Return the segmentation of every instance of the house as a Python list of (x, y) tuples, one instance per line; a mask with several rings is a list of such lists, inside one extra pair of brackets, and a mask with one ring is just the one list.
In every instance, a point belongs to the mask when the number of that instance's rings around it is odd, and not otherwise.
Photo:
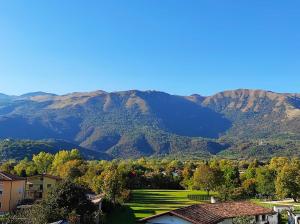
[(263, 224), (278, 224), (278, 214), (271, 209), (265, 208), (249, 202), (243, 202), (231, 202), (203, 204), (198, 204), (174, 210), (160, 214), (149, 217), (139, 220), (140, 223), (151, 224), (217, 224), (232, 224), (234, 218), (247, 216), (253, 219), (250, 223)]
[(20, 202), (25, 198), (25, 187), (26, 179), (24, 178), (3, 172), (0, 171), (0, 213), (4, 213), (9, 212), (15, 209)]
[(44, 198), (46, 198), (49, 190), (53, 187), (59, 182), (61, 181), (61, 178), (59, 177), (47, 174), (40, 174), (42, 175), (37, 175), (29, 177), (27, 177), (26, 190), (26, 198), (29, 199), (36, 200)]

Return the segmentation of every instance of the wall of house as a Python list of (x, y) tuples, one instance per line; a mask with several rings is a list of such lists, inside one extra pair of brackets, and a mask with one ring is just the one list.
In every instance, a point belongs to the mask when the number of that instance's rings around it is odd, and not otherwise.
[(162, 215), (164, 216), (157, 217), (147, 221), (146, 224), (165, 223), (163, 224), (190, 224), (192, 223), (178, 217), (167, 215)]
[[(190, 224), (192, 223), (185, 220), (175, 216), (173, 216), (166, 214), (167, 215), (160, 216), (147, 221), (146, 224), (154, 224), (158, 223), (171, 224)], [(275, 215), (270, 215), (267, 217), (269, 218), (264, 221), (262, 220), (262, 216), (259, 216), (258, 218), (258, 222), (255, 223), (258, 224), (264, 224), (268, 221), (269, 224), (278, 224), (278, 218), (277, 214)], [(220, 224), (232, 224), (234, 220), (230, 219), (226, 219), (221, 222), (217, 223)], [(253, 221), (255, 221), (255, 217), (253, 217)]]
[(217, 224), (232, 224), (232, 219), (226, 219), (221, 222)]
[(15, 209), (18, 204), (25, 198), (25, 180), (21, 180), (17, 181), (13, 181), (12, 184), (11, 194), (10, 207), (11, 209)]
[[(45, 177), (39, 176), (36, 176), (32, 177), (28, 177), (27, 181), (26, 190), (26, 198), (31, 199), (37, 199), (39, 198), (38, 196), (40, 192), (42, 198), (46, 198), (50, 189), (54, 187), (57, 184), (58, 180), (44, 176)], [(41, 188), (42, 185), (42, 190)]]
[[(278, 224), (278, 215), (276, 214), (274, 215), (270, 215), (266, 216), (266, 218), (263, 222), (262, 215), (258, 216), (258, 221), (254, 223), (259, 224), (264, 224), (268, 221), (269, 224)], [(233, 220), (231, 219), (227, 219), (217, 224), (232, 224), (233, 222)], [(254, 218), (253, 216), (253, 220), (256, 220), (255, 216)]]
[(2, 190), (2, 195), (0, 195), (0, 201), (1, 203), (0, 212), (8, 212), (16, 208), (17, 204), (23, 200), (24, 199), (25, 191), (25, 180), (21, 180), (17, 181), (0, 181), (0, 190)]
[(269, 224), (278, 224), (278, 215), (276, 214), (274, 215), (267, 215), (265, 216), (265, 220), (263, 220), (262, 215), (258, 216), (258, 222), (257, 220), (256, 224), (264, 224), (268, 221)]
[(40, 176), (35, 176), (33, 177), (29, 177), (27, 178), (26, 191), (26, 198), (31, 199), (36, 199), (39, 192), (42, 192), (41, 188), (40, 190), (40, 185), (43, 185), (43, 181)]
[(0, 181), (0, 190), (2, 191), (2, 195), (0, 195), (0, 204), (1, 202), (0, 212), (8, 212), (9, 210), (10, 196), (11, 182), (9, 181)]
[(46, 198), (48, 194), (49, 190), (50, 190), (56, 185), (58, 181), (57, 180), (52, 178), (44, 177), (43, 186), (43, 198)]
[(278, 218), (278, 214), (274, 214), (276, 215), (268, 215), (268, 218), (269, 224), (278, 224), (279, 222)]

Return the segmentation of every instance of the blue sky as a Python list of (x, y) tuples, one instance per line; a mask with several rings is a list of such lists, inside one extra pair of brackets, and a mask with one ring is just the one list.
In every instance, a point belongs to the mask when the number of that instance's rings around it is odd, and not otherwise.
[(73, 0), (17, 1), (8, 1), (0, 0), (0, 91), (9, 94), (20, 94), (39, 90), (62, 94), (75, 91), (87, 91), (100, 89), (110, 91), (133, 89), (166, 91), (173, 94), (188, 95), (194, 93), (209, 95), (222, 90), (241, 88), (254, 88), (271, 90), (279, 92), (300, 92), (300, 1), (258, 0), (245, 1), (217, 0), (137, 0), (77, 1)]

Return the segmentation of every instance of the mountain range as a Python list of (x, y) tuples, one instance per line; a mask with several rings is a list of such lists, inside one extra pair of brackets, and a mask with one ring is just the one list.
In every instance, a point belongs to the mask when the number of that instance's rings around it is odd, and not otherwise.
[(298, 140), (300, 140), (300, 94), (280, 93), (261, 90), (240, 89), (221, 92), (211, 96), (192, 95), (188, 96), (181, 96), (155, 91), (141, 91), (135, 90), (116, 92), (95, 91), (91, 92), (78, 92), (62, 95), (40, 92), (29, 93), (19, 96), (11, 96), (0, 93), (0, 139), (28, 139), (37, 141), (43, 139), (56, 139), (67, 142), (102, 158), (128, 158), (144, 156), (177, 155), (198, 155), (202, 157), (208, 157), (214, 155), (225, 155), (250, 156), (249, 152), (255, 148), (255, 153), (260, 153), (265, 156), (286, 154), (291, 156), (298, 152)]

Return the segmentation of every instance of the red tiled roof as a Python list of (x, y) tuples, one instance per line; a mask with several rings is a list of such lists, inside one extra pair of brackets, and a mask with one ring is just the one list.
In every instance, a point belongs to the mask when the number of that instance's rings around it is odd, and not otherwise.
[(15, 181), (22, 180), (26, 180), (26, 178), (21, 177), (14, 175), (1, 171), (0, 172), (0, 181)]
[(249, 202), (230, 202), (210, 204), (198, 204), (186, 207), (168, 212), (154, 216), (142, 219), (139, 221), (144, 222), (153, 218), (161, 216), (167, 214), (176, 216), (195, 224), (215, 224), (220, 222), (225, 219), (243, 216), (253, 216), (260, 215), (275, 214), (271, 209), (265, 208)]

